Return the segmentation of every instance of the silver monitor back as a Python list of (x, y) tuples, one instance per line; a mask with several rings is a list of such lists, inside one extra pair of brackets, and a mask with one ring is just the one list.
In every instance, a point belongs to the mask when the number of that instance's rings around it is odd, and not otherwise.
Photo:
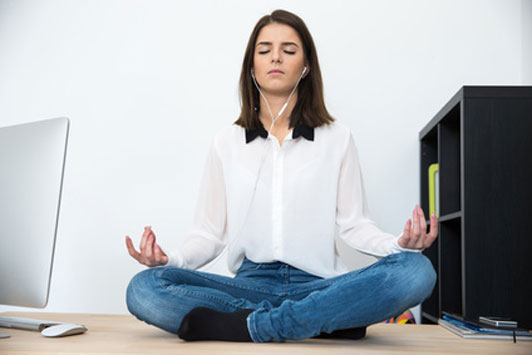
[(41, 121), (0, 128), (0, 304), (42, 308), (47, 306), (60, 204), (69, 127), (69, 118), (56, 118)]

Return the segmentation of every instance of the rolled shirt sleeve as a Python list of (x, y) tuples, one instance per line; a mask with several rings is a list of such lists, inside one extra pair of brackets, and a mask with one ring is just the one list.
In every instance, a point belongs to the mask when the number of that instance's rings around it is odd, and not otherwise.
[(370, 217), (368, 210), (363, 179), (359, 161), (358, 151), (351, 133), (350, 132), (345, 153), (341, 165), (338, 184), (336, 222), (340, 237), (350, 246), (363, 253), (371, 255), (379, 258), (387, 255), (404, 251), (420, 252), (420, 250), (409, 249), (403, 248), (398, 245), (398, 240), (402, 235), (397, 236), (382, 231)]
[(199, 192), (194, 215), (193, 225), (191, 230), (178, 249), (167, 254), (169, 258), (167, 265), (190, 269), (197, 269), (204, 265), (212, 260), (222, 252), (226, 245), (226, 195), (222, 162), (217, 148), (215, 136), (211, 143), (208, 155), (200, 185)]

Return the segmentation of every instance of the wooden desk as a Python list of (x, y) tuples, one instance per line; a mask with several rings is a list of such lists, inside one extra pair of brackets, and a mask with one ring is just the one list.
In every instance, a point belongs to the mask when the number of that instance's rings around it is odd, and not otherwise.
[(9, 313), (2, 315), (61, 321), (82, 324), (89, 329), (86, 333), (62, 338), (46, 338), (37, 332), (0, 328), (0, 333), (10, 334), (12, 338), (0, 339), (0, 354), (20, 355), (27, 354), (193, 354), (243, 353), (264, 354), (290, 354), (303, 353), (307, 355), (318, 354), (341, 354), (388, 353), (409, 354), (413, 352), (439, 354), (457, 353), (472, 354), (532, 354), (532, 342), (517, 342), (494, 340), (465, 340), (436, 325), (409, 325), (377, 324), (368, 328), (365, 339), (354, 341), (348, 340), (311, 339), (281, 343), (240, 343), (207, 341), (197, 342), (184, 342), (177, 337), (137, 320), (132, 316), (122, 315), (74, 314), (42, 313)]

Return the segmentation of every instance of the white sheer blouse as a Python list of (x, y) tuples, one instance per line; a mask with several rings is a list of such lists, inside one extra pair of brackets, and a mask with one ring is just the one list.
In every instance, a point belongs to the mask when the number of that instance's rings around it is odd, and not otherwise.
[[(229, 270), (235, 274), (245, 257), (257, 263), (281, 261), (312, 274), (327, 278), (336, 276), (349, 271), (339, 257), (335, 242), (335, 232), (351, 247), (377, 258), (409, 249), (400, 248), (397, 241), (400, 237), (381, 231), (369, 215), (357, 148), (350, 130), (341, 124), (335, 123), (314, 128), (301, 125), (291, 130), (280, 146), (278, 139), (264, 130), (248, 131), (237, 125), (233, 125), (218, 132), (212, 141), (200, 187), (192, 229), (178, 249), (170, 253), (168, 265), (191, 269), (196, 269), (211, 261), (227, 247), (227, 259)], [(262, 155), (266, 154), (252, 203), (250, 203)]]

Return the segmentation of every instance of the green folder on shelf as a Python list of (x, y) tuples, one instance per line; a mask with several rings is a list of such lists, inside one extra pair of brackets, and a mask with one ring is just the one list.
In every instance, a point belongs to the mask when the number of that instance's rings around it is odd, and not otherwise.
[(429, 215), (430, 217), (434, 211), (438, 219), (439, 217), (439, 163), (435, 163), (430, 165), (428, 170), (429, 188)]

